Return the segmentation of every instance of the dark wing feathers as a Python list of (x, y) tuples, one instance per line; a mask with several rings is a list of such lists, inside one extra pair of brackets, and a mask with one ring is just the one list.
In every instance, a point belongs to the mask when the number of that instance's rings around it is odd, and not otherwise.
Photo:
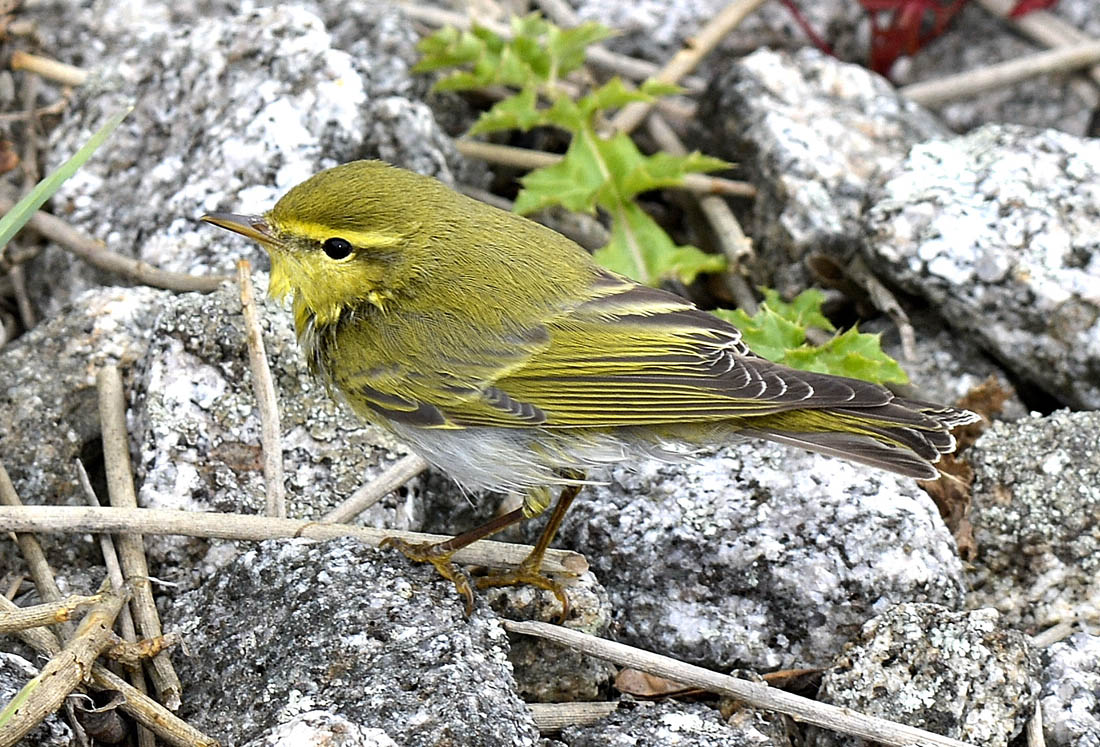
[[(471, 339), (468, 344), (439, 352), (435, 382), (416, 380), (406, 372), (397, 391), (391, 378), (386, 387), (400, 396), (372, 389), (372, 382), (357, 380), (358, 390), (390, 419), (417, 425), (456, 428), (473, 426), (567, 428), (585, 427), (676, 426), (707, 423), (922, 478), (936, 476), (931, 463), (955, 447), (949, 428), (973, 420), (973, 413), (898, 398), (882, 387), (863, 381), (785, 368), (749, 352), (736, 328), (673, 295), (607, 275), (593, 286), (594, 297), (522, 331), (516, 341)], [(508, 361), (495, 371), (484, 364), (495, 360)], [(451, 383), (439, 388), (438, 375)], [(494, 359), (495, 349), (506, 354)]]

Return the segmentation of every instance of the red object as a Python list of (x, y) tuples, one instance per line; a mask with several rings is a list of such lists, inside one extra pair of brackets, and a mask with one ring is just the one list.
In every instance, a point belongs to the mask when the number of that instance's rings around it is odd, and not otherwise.
[(868, 13), (871, 25), (871, 51), (870, 68), (883, 75), (887, 75), (895, 61), (903, 55), (912, 55), (945, 30), (951, 20), (961, 9), (967, 0), (860, 0), (861, 4)]
[(1056, 4), (1057, 0), (1019, 0), (1013, 10), (1009, 13), (1009, 17), (1014, 18), (1022, 16), (1035, 10), (1039, 10), (1051, 7)]

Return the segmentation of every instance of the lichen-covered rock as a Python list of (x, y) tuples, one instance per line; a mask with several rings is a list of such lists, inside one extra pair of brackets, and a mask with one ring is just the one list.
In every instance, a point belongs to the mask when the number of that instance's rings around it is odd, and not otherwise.
[(775, 668), (825, 665), (870, 616), (900, 601), (930, 601), (956, 608), (963, 602), (962, 572), (953, 541), (930, 500), (911, 479), (776, 445), (754, 442), (735, 445), (681, 466), (644, 461), (589, 475), (608, 484), (586, 489), (568, 514), (557, 544), (583, 552), (610, 598), (617, 639), (713, 668)]
[(617, 711), (592, 725), (567, 727), (561, 731), (560, 742), (569, 747), (604, 747), (608, 745), (635, 745), (639, 747), (657, 747), (667, 745), (682, 747), (789, 747), (791, 743), (784, 727), (782, 717), (746, 707), (738, 711), (727, 721), (714, 709), (703, 704), (671, 701), (658, 703), (629, 701), (622, 703)]
[(712, 80), (707, 95), (700, 100), (699, 118), (712, 140), (714, 153), (741, 164), (759, 190), (754, 202), (750, 233), (764, 269), (775, 274), (775, 286), (788, 295), (807, 287), (811, 280), (803, 261), (810, 253), (823, 252), (843, 263), (855, 251), (862, 228), (860, 222), (873, 176), (898, 164), (914, 144), (949, 133), (941, 124), (923, 109), (898, 95), (888, 81), (860, 66), (844, 63), (810, 48), (791, 53), (762, 49), (734, 62)]
[(996, 422), (966, 454), (976, 473), (970, 516), (979, 552), (968, 570), (969, 605), (994, 607), (1004, 615), (1005, 622), (1033, 633), (1061, 621), (1100, 615), (1100, 437), (1100, 412), (1059, 412), (1046, 417), (1030, 417), (1011, 423)]
[[(819, 700), (896, 721), (971, 743), (991, 747), (1005, 747), (1023, 728), (1035, 709), (1038, 692), (1039, 657), (1026, 636), (1003, 627), (995, 610), (956, 612), (931, 604), (901, 604), (870, 620), (822, 677)], [(868, 741), (811, 728), (811, 744), (815, 747), (863, 747)]]
[(176, 659), (185, 690), (181, 715), (228, 745), (241, 744), (309, 712), (321, 710), (365, 729), (378, 729), (400, 745), (458, 744), (487, 747), (537, 744), (539, 737), (529, 711), (516, 693), (507, 656), (507, 636), (495, 617), (478, 610), (468, 619), (452, 586), (428, 567), (409, 564), (348, 539), (321, 543), (294, 540), (263, 542), (220, 570), (205, 585), (174, 600), (165, 614), (167, 628), (184, 630), (189, 656)]
[[(107, 117), (132, 102), (136, 108), (111, 137), (106, 157), (93, 158), (54, 197), (55, 211), (89, 235), (104, 240), (110, 249), (167, 269), (202, 274), (229, 274), (240, 255), (265, 263), (260, 247), (196, 221), (204, 213), (218, 209), (251, 214), (270, 208), (285, 191), (321, 169), (358, 158), (377, 157), (454, 183), (457, 174), (476, 182), (479, 169), (466, 167), (424, 100), (432, 80), (412, 75), (418, 33), (398, 10), (384, 4), (360, 4), (355, 14), (359, 31), (355, 36), (342, 26), (336, 38), (317, 14), (302, 5), (284, 4), (247, 10), (214, 5), (210, 15), (199, 15), (183, 23), (170, 23), (164, 5), (138, 3), (131, 9), (135, 22), (107, 27), (98, 34), (102, 47), (92, 55), (90, 80), (79, 88), (61, 123), (52, 132), (49, 152), (56, 163), (72, 154)], [(121, 282), (119, 278), (74, 262), (68, 254), (52, 247), (33, 262), (32, 290), (53, 309), (90, 285)], [(92, 24), (85, 10), (63, 23)]]
[(867, 212), (865, 249), (870, 261), (894, 282), (929, 299), (952, 325), (976, 339), (1008, 368), (1064, 403), (1083, 408), (1100, 408), (1100, 242), (1100, 141), (1073, 137), (1053, 130), (1037, 131), (1012, 126), (989, 126), (961, 137), (932, 140), (914, 147), (904, 162), (884, 177)]
[(1051, 645), (1042, 653), (1045, 662), (1040, 699), (1044, 731), (1047, 744), (1062, 747), (1100, 747), (1100, 636), (1080, 632), (1063, 641)]

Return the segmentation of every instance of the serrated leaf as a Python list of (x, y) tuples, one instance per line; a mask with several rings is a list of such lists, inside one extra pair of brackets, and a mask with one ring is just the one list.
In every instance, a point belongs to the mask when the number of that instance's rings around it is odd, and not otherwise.
[(652, 95), (636, 88), (629, 87), (616, 75), (606, 83), (580, 99), (577, 104), (579, 108), (589, 114), (598, 110), (619, 108), (633, 102), (649, 102), (655, 100)]
[(597, 160), (584, 152), (586, 139), (576, 137), (561, 162), (532, 171), (520, 179), (523, 188), (517, 197), (514, 208), (517, 213), (526, 214), (545, 207), (558, 205), (577, 212), (595, 213), (596, 193), (603, 184), (603, 176), (600, 172)]
[(595, 22), (587, 22), (575, 27), (564, 29), (551, 25), (549, 46), (557, 60), (557, 77), (561, 78), (580, 68), (585, 62), (587, 47), (611, 37), (615, 34), (610, 28)]
[(855, 327), (836, 335), (820, 346), (805, 344), (806, 329), (813, 327), (834, 329), (820, 311), (825, 295), (814, 289), (806, 290), (789, 303), (783, 302), (776, 291), (764, 288), (765, 301), (756, 314), (751, 317), (741, 310), (719, 310), (714, 313), (736, 326), (742, 333), (745, 344), (757, 354), (778, 363), (800, 369), (862, 379), (876, 383), (908, 383), (908, 377), (899, 364), (881, 351), (880, 335), (860, 333)]
[(516, 94), (498, 102), (490, 109), (482, 114), (468, 134), (473, 135), (513, 129), (528, 130), (534, 127), (549, 123), (546, 112), (536, 109), (537, 95), (534, 87), (527, 87)]
[(761, 288), (764, 298), (764, 304), (773, 312), (805, 328), (815, 327), (829, 331), (835, 331), (835, 327), (828, 318), (820, 312), (825, 299), (824, 294), (819, 290), (813, 288), (805, 290), (789, 303), (782, 300), (778, 291), (768, 288)]
[(909, 382), (908, 376), (898, 363), (883, 352), (879, 334), (861, 333), (854, 327), (834, 337), (824, 344), (815, 348), (789, 351), (786, 365), (837, 375), (853, 377), (875, 382), (905, 384)]
[(608, 245), (594, 252), (594, 259), (603, 266), (646, 284), (654, 285), (667, 278), (677, 278), (685, 284), (693, 282), (698, 274), (706, 272), (719, 272), (725, 268), (725, 257), (707, 254), (692, 246), (677, 246), (658, 224), (635, 203), (629, 202), (620, 206), (612, 215), (611, 239)]

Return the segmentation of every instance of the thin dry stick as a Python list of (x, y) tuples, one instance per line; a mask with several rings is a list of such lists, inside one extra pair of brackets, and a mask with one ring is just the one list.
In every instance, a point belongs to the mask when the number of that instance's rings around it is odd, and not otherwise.
[[(122, 692), (124, 699), (120, 709), (151, 730), (167, 743), (181, 747), (218, 747), (218, 742), (206, 736), (177, 717), (161, 705), (136, 689), (102, 665), (96, 664), (91, 671), (91, 679), (96, 689)], [(22, 641), (40, 653), (54, 657), (61, 648), (56, 637), (46, 629), (35, 628), (22, 631), (17, 634)], [(9, 600), (0, 597), (0, 611), (7, 612), (18, 608)]]
[(17, 50), (12, 53), (10, 61), (11, 70), (22, 70), (36, 73), (46, 78), (67, 86), (77, 86), (82, 84), (88, 76), (88, 72), (80, 68), (46, 57)]
[[(100, 534), (99, 540), (110, 583), (116, 588), (122, 588), (125, 584), (125, 579), (112, 537), (108, 534)], [(138, 640), (135, 624), (129, 607), (124, 605), (119, 615), (119, 627), (123, 641), (134, 642)], [(76, 458), (75, 463), (79, 481), (89, 506), (96, 507), (100, 505), (82, 462)], [(144, 694), (148, 692), (143, 669), (140, 665), (130, 669), (128, 673), (131, 682), (136, 689)], [(137, 734), (139, 747), (155, 747), (155, 738), (152, 732), (145, 727), (139, 726)]]
[[(750, 13), (765, 1), (763, 0), (734, 0), (698, 32), (654, 77), (659, 82), (675, 84), (691, 72), (708, 53)], [(641, 123), (653, 108), (652, 102), (632, 102), (619, 111), (611, 121), (611, 128), (616, 132), (630, 133)]]
[(1060, 641), (1071, 635), (1078, 629), (1078, 625), (1077, 621), (1063, 621), (1031, 637), (1032, 644), (1038, 648), (1044, 648)]
[(936, 107), (951, 101), (967, 98), (986, 91), (1007, 86), (1024, 80), (1048, 73), (1073, 71), (1100, 62), (1100, 41), (1091, 41), (1086, 43), (1049, 50), (974, 70), (929, 81), (911, 84), (898, 89), (900, 93), (911, 100), (928, 107)]
[(345, 523), (352, 520), (364, 511), (426, 469), (430, 464), (424, 459), (416, 454), (406, 456), (391, 466), (375, 479), (359, 488), (356, 492), (321, 518), (321, 522), (336, 523)]
[[(462, 138), (455, 141), (456, 148), (465, 156), (521, 168), (532, 169), (554, 165), (562, 159), (561, 155), (510, 146), (498, 145)], [(748, 198), (755, 198), (757, 191), (753, 184), (694, 173), (685, 176), (681, 187), (692, 192)]]
[(20, 607), (11, 612), (0, 611), (0, 633), (11, 633), (29, 628), (52, 625), (71, 620), (74, 613), (83, 608), (99, 603), (104, 596), (98, 594), (93, 596), (73, 595), (59, 601), (39, 604), (26, 607)]
[(250, 276), (251, 266), (249, 260), (239, 260), (237, 264), (237, 277), (246, 331), (246, 337), (254, 391), (258, 406), (261, 424), (261, 438), (266, 501), (265, 512), (267, 516), (283, 518), (287, 517), (284, 479), (280, 421), (274, 383), (267, 359)]
[(114, 621), (125, 600), (125, 595), (119, 591), (111, 591), (87, 613), (69, 643), (41, 669), (40, 673), (27, 683), (0, 714), (0, 747), (8, 747), (15, 744), (47, 716), (59, 708), (67, 695), (77, 687), (101, 651), (111, 643)]
[[(142, 284), (179, 292), (197, 291), (208, 292), (215, 290), (228, 278), (224, 276), (198, 276), (162, 270), (140, 260), (120, 255), (108, 250), (99, 242), (78, 231), (59, 218), (43, 211), (38, 211), (28, 220), (28, 226), (90, 264), (102, 270), (118, 274)], [(0, 213), (10, 211), (15, 202), (5, 196), (0, 196)]]
[(683, 684), (734, 697), (752, 706), (785, 714), (799, 721), (889, 745), (908, 746), (915, 744), (948, 747), (970, 747), (967, 743), (880, 718), (857, 713), (852, 710), (818, 702), (773, 688), (762, 682), (752, 682), (714, 672), (670, 658), (559, 626), (536, 622), (517, 622), (505, 620), (502, 625), (510, 632), (539, 637), (602, 659), (667, 678)]
[[(107, 364), (98, 372), (97, 379), (99, 416), (101, 423), (103, 449), (109, 496), (112, 507), (125, 509), (137, 509), (137, 503), (133, 480), (125, 418), (125, 400), (121, 375), (117, 367)], [(156, 638), (163, 635), (152, 592), (142, 534), (124, 533), (119, 536), (117, 545), (122, 571), (133, 590), (131, 609), (136, 626), (144, 638)], [(179, 709), (182, 687), (166, 651), (150, 660), (150, 674), (153, 685), (160, 699), (171, 710)]]
[(903, 354), (906, 359), (911, 361), (917, 358), (915, 332), (906, 313), (893, 293), (872, 273), (861, 256), (857, 255), (849, 264), (845, 271), (848, 277), (865, 291), (875, 307), (889, 316), (899, 331)]
[[(32, 534), (17, 534), (16, 539), (41, 599), (46, 602), (54, 602), (62, 600), (63, 596), (57, 584), (40, 544)], [(0, 461), (0, 503), (7, 507), (24, 507), (4, 466)], [(65, 641), (70, 637), (75, 627), (69, 622), (59, 623), (58, 629)]]
[[(10, 531), (23, 532), (38, 531), (72, 533), (130, 532), (151, 535), (178, 535), (209, 538), (258, 541), (279, 538), (302, 538), (320, 540), (351, 537), (375, 547), (386, 537), (393, 537), (413, 543), (430, 543), (451, 539), (446, 535), (441, 535), (268, 517), (226, 513), (207, 513), (162, 509), (131, 509), (60, 506), (0, 506), (0, 524)], [(454, 557), (454, 562), (500, 568), (519, 565), (533, 548), (527, 545), (481, 540), (459, 550)], [(548, 572), (581, 574), (589, 569), (584, 555), (570, 551), (549, 549), (542, 568)]]
[[(713, 195), (697, 196), (700, 209), (711, 225), (722, 250), (727, 259), (726, 280), (738, 306), (750, 314), (756, 313), (758, 305), (750, 287), (741, 272), (741, 267), (752, 262), (754, 255), (751, 241), (744, 233), (728, 205), (723, 198)], [(655, 113), (648, 118), (647, 129), (661, 149), (674, 155), (686, 155), (688, 151), (678, 136), (659, 114)]]
[(1028, 722), (1026, 727), (1027, 741), (1027, 747), (1045, 747), (1045, 740), (1043, 730), (1042, 714), (1040, 702), (1036, 702), (1033, 716)]
[[(1019, 0), (977, 0), (987, 11), (1008, 21), (1015, 27), (1034, 40), (1048, 47), (1067, 46), (1092, 40), (1088, 35), (1061, 18), (1046, 10), (1035, 10), (1014, 18), (1009, 17)], [(1084, 80), (1076, 79), (1073, 85), (1074, 89), (1088, 105), (1094, 106), (1100, 97), (1094, 87)], [(1089, 68), (1088, 74), (1094, 83), (1100, 84), (1100, 64)]]
[(591, 725), (604, 718), (617, 710), (618, 704), (614, 702), (568, 702), (564, 703), (529, 703), (528, 708), (531, 712), (536, 726), (542, 734), (558, 731), (566, 726), (577, 725)]

